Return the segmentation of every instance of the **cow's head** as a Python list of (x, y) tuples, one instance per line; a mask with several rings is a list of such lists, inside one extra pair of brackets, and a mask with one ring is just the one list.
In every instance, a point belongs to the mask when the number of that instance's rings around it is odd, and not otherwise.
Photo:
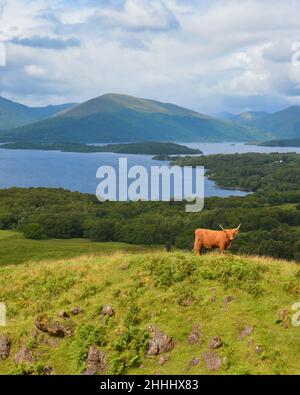
[(220, 225), (219, 225), (222, 230), (224, 231), (229, 242), (233, 241), (236, 236), (239, 232), (239, 231), (241, 224), (236, 228), (232, 229), (225, 229)]

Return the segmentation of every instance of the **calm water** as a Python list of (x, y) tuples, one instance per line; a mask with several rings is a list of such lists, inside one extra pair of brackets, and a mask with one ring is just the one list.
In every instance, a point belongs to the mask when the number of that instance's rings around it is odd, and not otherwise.
[[(0, 188), (6, 188), (15, 186), (20, 187), (58, 187), (81, 192), (95, 193), (99, 180), (96, 179), (96, 171), (99, 166), (108, 165), (118, 168), (118, 158), (124, 155), (109, 153), (65, 153), (54, 151), (9, 150), (0, 149)], [(218, 153), (251, 152), (274, 152), (280, 149), (264, 147), (249, 146), (239, 143), (233, 145), (229, 143), (188, 143), (187, 146), (200, 148), (205, 154)], [(239, 191), (231, 191), (222, 189), (215, 186), (214, 182), (205, 179), (205, 196), (242, 196), (246, 193)], [(126, 155), (128, 159), (128, 166), (138, 165), (142, 165), (149, 169), (153, 165), (162, 166), (164, 162), (156, 161), (152, 160), (151, 156), (141, 155)], [(280, 152), (300, 152), (300, 148), (281, 148)]]

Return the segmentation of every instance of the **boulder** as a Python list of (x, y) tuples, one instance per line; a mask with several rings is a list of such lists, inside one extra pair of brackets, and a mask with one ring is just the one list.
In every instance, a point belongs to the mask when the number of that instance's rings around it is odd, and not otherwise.
[(175, 344), (172, 337), (167, 335), (154, 325), (150, 325), (152, 326), (149, 326), (149, 331), (152, 335), (152, 339), (150, 340), (147, 355), (151, 356), (159, 354), (170, 351), (174, 348)]
[(77, 315), (83, 313), (83, 309), (81, 307), (77, 306), (73, 307), (71, 310), (71, 314), (73, 315)]
[(201, 339), (200, 324), (194, 324), (193, 327), (191, 334), (188, 336), (188, 340), (189, 344), (196, 344), (200, 343)]
[(69, 318), (70, 317), (69, 313), (65, 311), (62, 311), (59, 313), (59, 317), (62, 318)]
[(207, 352), (204, 354), (204, 358), (207, 368), (212, 371), (217, 371), (221, 368), (222, 362), (220, 357), (214, 352)]
[(222, 339), (218, 336), (215, 336), (211, 341), (209, 347), (212, 349), (216, 349), (220, 348), (223, 344), (223, 343)]
[(86, 363), (86, 369), (84, 373), (84, 375), (91, 375), (102, 374), (106, 372), (108, 368), (108, 363), (107, 354), (104, 352), (100, 350), (95, 346), (94, 345), (89, 348), (89, 350)]
[(22, 347), (19, 351), (15, 356), (14, 360), (16, 364), (26, 364), (35, 362), (35, 359), (32, 354), (31, 350), (26, 347)]
[(1, 336), (0, 334), (0, 360), (4, 360), (4, 359), (8, 358), (10, 352), (11, 344), (10, 338), (6, 334), (2, 334)]
[(234, 300), (234, 297), (229, 295), (230, 296), (227, 296), (225, 297), (223, 303), (224, 301), (225, 306), (226, 305)]
[(45, 314), (41, 315), (39, 315), (36, 319), (35, 324), (37, 328), (44, 332), (50, 334), (48, 335), (60, 337), (70, 336), (73, 334), (73, 330), (71, 326), (67, 326), (49, 317)]
[(245, 337), (250, 335), (253, 331), (253, 327), (248, 325), (246, 325), (244, 329), (242, 331), (239, 336), (239, 340), (243, 340)]
[(198, 365), (200, 362), (200, 358), (196, 357), (194, 357), (189, 363), (189, 367), (192, 367)]
[(104, 316), (106, 316), (111, 317), (115, 315), (114, 311), (111, 306), (107, 305), (104, 305), (102, 309), (101, 315), (102, 314)]

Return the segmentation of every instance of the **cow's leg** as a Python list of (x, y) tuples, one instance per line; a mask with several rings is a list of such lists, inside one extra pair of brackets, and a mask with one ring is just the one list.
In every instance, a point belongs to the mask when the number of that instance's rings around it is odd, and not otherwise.
[(194, 246), (194, 250), (197, 256), (198, 254), (198, 256), (201, 255), (201, 251), (202, 247), (201, 242), (200, 240), (196, 238), (195, 241)]
[(225, 253), (225, 247), (223, 246), (221, 246), (220, 249), (221, 254), (224, 255)]

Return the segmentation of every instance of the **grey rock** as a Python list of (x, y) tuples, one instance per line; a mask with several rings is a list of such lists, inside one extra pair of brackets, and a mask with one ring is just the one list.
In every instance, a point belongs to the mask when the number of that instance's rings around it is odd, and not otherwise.
[(4, 360), (4, 359), (8, 358), (10, 351), (11, 345), (11, 341), (7, 334), (3, 334), (1, 335), (0, 336), (0, 360)]
[(49, 317), (45, 314), (38, 316), (35, 322), (36, 327), (42, 331), (49, 334), (49, 335), (54, 336), (60, 337), (71, 336), (73, 333), (73, 328), (69, 325), (67, 326)]
[(71, 314), (73, 315), (77, 315), (83, 313), (83, 309), (81, 307), (77, 306), (73, 307), (71, 310)]
[(22, 347), (19, 351), (15, 356), (14, 360), (16, 364), (31, 363), (35, 362), (35, 359), (32, 354), (31, 350), (26, 347)]
[(149, 346), (147, 354), (149, 356), (151, 356), (159, 354), (170, 351), (174, 348), (175, 344), (172, 337), (167, 335), (154, 325), (150, 325), (152, 326), (149, 326), (149, 330), (152, 336), (152, 338), (149, 343)]
[(218, 336), (215, 336), (211, 341), (209, 346), (210, 346), (211, 349), (216, 349), (220, 348), (223, 344), (223, 343), (222, 339)]
[(115, 315), (114, 311), (112, 307), (108, 305), (104, 305), (101, 313), (104, 317), (105, 316), (111, 317)]
[(221, 368), (222, 364), (221, 358), (214, 352), (207, 352), (204, 354), (204, 358), (207, 368), (212, 371), (217, 371)]
[(246, 337), (250, 335), (253, 331), (253, 327), (248, 325), (242, 330), (242, 331), (239, 336), (239, 340), (243, 340)]
[(89, 350), (86, 363), (87, 365), (84, 375), (91, 375), (102, 374), (106, 372), (108, 368), (108, 361), (107, 354), (103, 351), (100, 350), (95, 346), (94, 345), (89, 348)]

